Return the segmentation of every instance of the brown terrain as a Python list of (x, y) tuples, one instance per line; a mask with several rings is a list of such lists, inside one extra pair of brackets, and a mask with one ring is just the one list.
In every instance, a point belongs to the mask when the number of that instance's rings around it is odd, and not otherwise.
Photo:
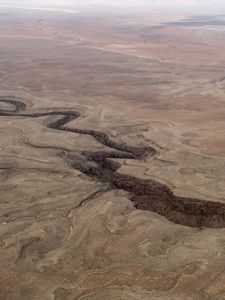
[(106, 299), (156, 300), (160, 299), (217, 300), (225, 299), (225, 74), (225, 17), (208, 17), (158, 16), (145, 12), (96, 12), (85, 10), (75, 13), (52, 11), (3, 8), (0, 15), (0, 139), (0, 172), (1, 176), (0, 189), (0, 300), (93, 300)]

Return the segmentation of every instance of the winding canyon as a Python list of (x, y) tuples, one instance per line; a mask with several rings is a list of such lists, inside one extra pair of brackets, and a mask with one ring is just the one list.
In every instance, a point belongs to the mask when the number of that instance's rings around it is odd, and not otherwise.
[[(82, 135), (89, 135), (96, 139), (98, 142), (119, 152), (112, 151), (110, 152), (93, 152), (81, 153), (86, 159), (86, 163), (81, 163), (77, 162), (75, 157), (72, 156), (69, 150), (62, 149), (61, 156), (67, 161), (71, 167), (79, 170), (87, 175), (107, 183), (113, 188), (121, 189), (130, 192), (130, 199), (135, 203), (135, 207), (139, 209), (143, 209), (152, 211), (164, 216), (174, 223), (201, 228), (204, 227), (225, 227), (225, 204), (217, 202), (213, 202), (202, 200), (178, 197), (167, 187), (164, 185), (152, 180), (142, 180), (139, 178), (119, 173), (120, 164), (109, 160), (114, 158), (133, 159), (140, 159), (147, 155), (153, 156), (157, 153), (153, 147), (137, 148), (122, 144), (117, 143), (113, 141), (104, 133), (91, 129), (89, 130), (65, 127), (65, 125), (76, 118), (80, 117), (80, 113), (73, 111), (57, 111), (42, 113), (24, 113), (26, 110), (26, 104), (20, 100), (4, 97), (0, 102), (4, 102), (13, 105), (15, 108), (13, 112), (0, 110), (0, 116), (5, 116), (9, 117), (17, 116), (31, 118), (36, 118), (46, 116), (63, 116), (55, 121), (48, 124), (47, 127), (52, 129), (78, 133)], [(96, 163), (95, 167), (87, 165), (89, 161)]]
[[(110, 8), (103, 5), (89, 6), (87, 0), (78, 7), (62, 7), (56, 10), (27, 8), (28, 0), (22, 0), (21, 7), (1, 7), (0, 20), (0, 260), (0, 300), (221, 300), (225, 299), (225, 120), (225, 95), (224, 16), (206, 16), (186, 17), (178, 15), (154, 15), (152, 11), (130, 8), (116, 7), (115, 2)], [(70, 8), (77, 13), (69, 13)]]

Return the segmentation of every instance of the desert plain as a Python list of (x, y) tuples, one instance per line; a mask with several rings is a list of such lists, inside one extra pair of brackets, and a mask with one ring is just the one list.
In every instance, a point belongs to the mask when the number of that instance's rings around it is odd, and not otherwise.
[(0, 300), (97, 300), (101, 299), (164, 300), (225, 300), (225, 64), (225, 16), (188, 17), (184, 16), (153, 15), (146, 11), (97, 11), (85, 9), (80, 11), (55, 11), (3, 7), (0, 14), (0, 177)]

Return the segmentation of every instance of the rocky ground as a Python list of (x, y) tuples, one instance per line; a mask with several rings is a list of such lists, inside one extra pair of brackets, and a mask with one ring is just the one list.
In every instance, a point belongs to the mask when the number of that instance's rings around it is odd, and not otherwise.
[(100, 14), (90, 11), (75, 13), (9, 9), (5, 8), (0, 16), (0, 140), (0, 196), (0, 266), (1, 270), (0, 287), (0, 300), (26, 299), (56, 300), (95, 299), (191, 299), (225, 299), (225, 237), (224, 199), (225, 185), (225, 139), (224, 72), (225, 58), (223, 48), (225, 40), (223, 25), (204, 19), (182, 21), (184, 17), (152, 16), (146, 13), (136, 14), (132, 12)]

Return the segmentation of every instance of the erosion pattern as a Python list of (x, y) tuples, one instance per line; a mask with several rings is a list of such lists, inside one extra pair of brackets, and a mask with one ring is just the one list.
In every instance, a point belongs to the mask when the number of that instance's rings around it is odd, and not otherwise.
[(48, 123), (47, 127), (54, 130), (58, 130), (92, 136), (96, 140), (103, 145), (113, 149), (109, 151), (81, 152), (83, 159), (77, 159), (70, 150), (63, 148), (56, 148), (60, 150), (58, 155), (63, 158), (70, 167), (76, 169), (93, 178), (109, 184), (111, 188), (122, 189), (129, 192), (129, 197), (133, 202), (136, 208), (155, 212), (165, 217), (169, 220), (175, 223), (195, 227), (207, 227), (218, 228), (225, 227), (225, 204), (217, 202), (181, 197), (176, 196), (167, 186), (152, 180), (146, 180), (131, 176), (119, 173), (120, 164), (112, 160), (117, 158), (122, 159), (142, 159), (146, 156), (153, 156), (158, 152), (152, 147), (134, 147), (112, 141), (107, 134), (99, 131), (66, 127), (65, 125), (79, 117), (80, 113), (76, 111), (57, 111), (34, 113), (26, 113), (26, 104), (19, 99), (11, 97), (0, 98), (0, 102), (7, 103), (13, 106), (15, 110), (8, 110), (4, 109), (0, 110), (0, 116), (11, 117), (19, 116), (30, 118), (36, 118), (46, 116), (58, 116), (59, 118), (55, 121)]

